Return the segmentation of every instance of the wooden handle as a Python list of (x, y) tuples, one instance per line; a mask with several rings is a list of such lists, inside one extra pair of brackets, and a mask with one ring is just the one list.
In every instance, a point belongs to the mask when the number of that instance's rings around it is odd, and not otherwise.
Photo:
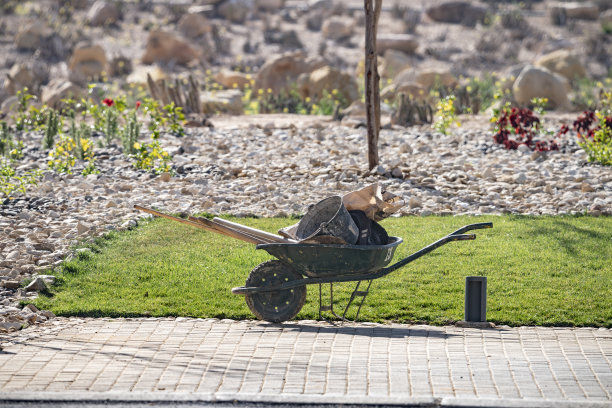
[(215, 225), (211, 222), (210, 224), (203, 222), (193, 220), (192, 216), (190, 220), (187, 220), (169, 215), (155, 210), (143, 207), (138, 205), (134, 205), (135, 209), (175, 221), (188, 225), (207, 230), (208, 231), (222, 234), (254, 244), (268, 243), (269, 242), (249, 236), (248, 234), (241, 233), (219, 225)]
[(296, 241), (289, 239), (284, 238), (281, 236), (269, 233), (265, 231), (253, 228), (229, 221), (221, 218), (216, 217), (212, 219), (215, 223), (220, 224), (238, 231), (244, 232), (252, 236), (259, 237), (266, 240), (271, 242), (284, 243), (295, 243)]
[(205, 218), (202, 218), (189, 216), (188, 219), (193, 222), (200, 223), (205, 226), (219, 233), (238, 239), (255, 244), (271, 243), (272, 241), (261, 238), (245, 232), (233, 229)]

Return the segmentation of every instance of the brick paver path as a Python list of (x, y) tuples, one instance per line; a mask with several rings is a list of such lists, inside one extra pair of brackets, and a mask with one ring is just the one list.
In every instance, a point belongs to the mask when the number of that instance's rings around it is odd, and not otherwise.
[(4, 348), (0, 353), (0, 397), (16, 392), (99, 391), (206, 393), (215, 395), (296, 396), (348, 396), (371, 402), (390, 397), (400, 400), (404, 398), (508, 399), (612, 402), (612, 330), (585, 328), (551, 328), (533, 327), (484, 329), (398, 325), (353, 324), (337, 326), (321, 322), (305, 321), (276, 325), (261, 322), (179, 318), (173, 319), (60, 319), (56, 323), (0, 336)]

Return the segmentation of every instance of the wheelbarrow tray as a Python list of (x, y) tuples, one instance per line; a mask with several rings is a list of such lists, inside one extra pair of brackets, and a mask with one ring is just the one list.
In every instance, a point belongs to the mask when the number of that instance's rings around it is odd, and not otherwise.
[(402, 239), (398, 237), (389, 237), (389, 243), (385, 245), (349, 245), (327, 244), (285, 243), (259, 244), (256, 248), (263, 249), (280, 260), (286, 263), (299, 272), (311, 278), (320, 278), (367, 273), (373, 271), (377, 271), (385, 267), (391, 260), (398, 245), (402, 243)]

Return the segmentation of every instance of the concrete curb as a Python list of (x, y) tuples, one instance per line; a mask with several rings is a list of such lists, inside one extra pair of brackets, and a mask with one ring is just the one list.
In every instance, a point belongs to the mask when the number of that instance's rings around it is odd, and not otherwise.
[(137, 403), (135, 402), (152, 403), (262, 403), (297, 404), (370, 405), (382, 405), (420, 407), (433, 407), (482, 408), (486, 407), (507, 408), (605, 408), (612, 407), (612, 402), (602, 401), (526, 399), (456, 398), (422, 398), (382, 397), (378, 396), (366, 397), (355, 397), (348, 395), (340, 395), (334, 396), (324, 395), (284, 394), (273, 395), (265, 394), (243, 394), (164, 392), (110, 392), (18, 392), (0, 393), (0, 402), (17, 402), (74, 403), (81, 402), (85, 403), (120, 402)]

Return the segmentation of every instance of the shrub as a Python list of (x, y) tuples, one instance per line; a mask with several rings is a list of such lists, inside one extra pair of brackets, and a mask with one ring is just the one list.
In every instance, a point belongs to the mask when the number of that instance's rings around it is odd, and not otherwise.
[(497, 144), (503, 144), (506, 149), (517, 149), (522, 143), (532, 150), (541, 151), (558, 150), (558, 145), (554, 140), (544, 141), (536, 139), (540, 133), (540, 119), (530, 109), (524, 108), (520, 109), (515, 107), (511, 107), (510, 103), (506, 103), (501, 109), (495, 109), (493, 118), (491, 120), (494, 124), (494, 128), (495, 132), (493, 138)]
[(434, 113), (435, 118), (434, 125), (433, 124), (434, 129), (446, 135), (448, 129), (453, 123), (460, 127), (460, 124), (457, 120), (454, 103), (456, 98), (453, 94), (444, 98), (438, 102), (437, 106), (437, 110), (435, 114)]

